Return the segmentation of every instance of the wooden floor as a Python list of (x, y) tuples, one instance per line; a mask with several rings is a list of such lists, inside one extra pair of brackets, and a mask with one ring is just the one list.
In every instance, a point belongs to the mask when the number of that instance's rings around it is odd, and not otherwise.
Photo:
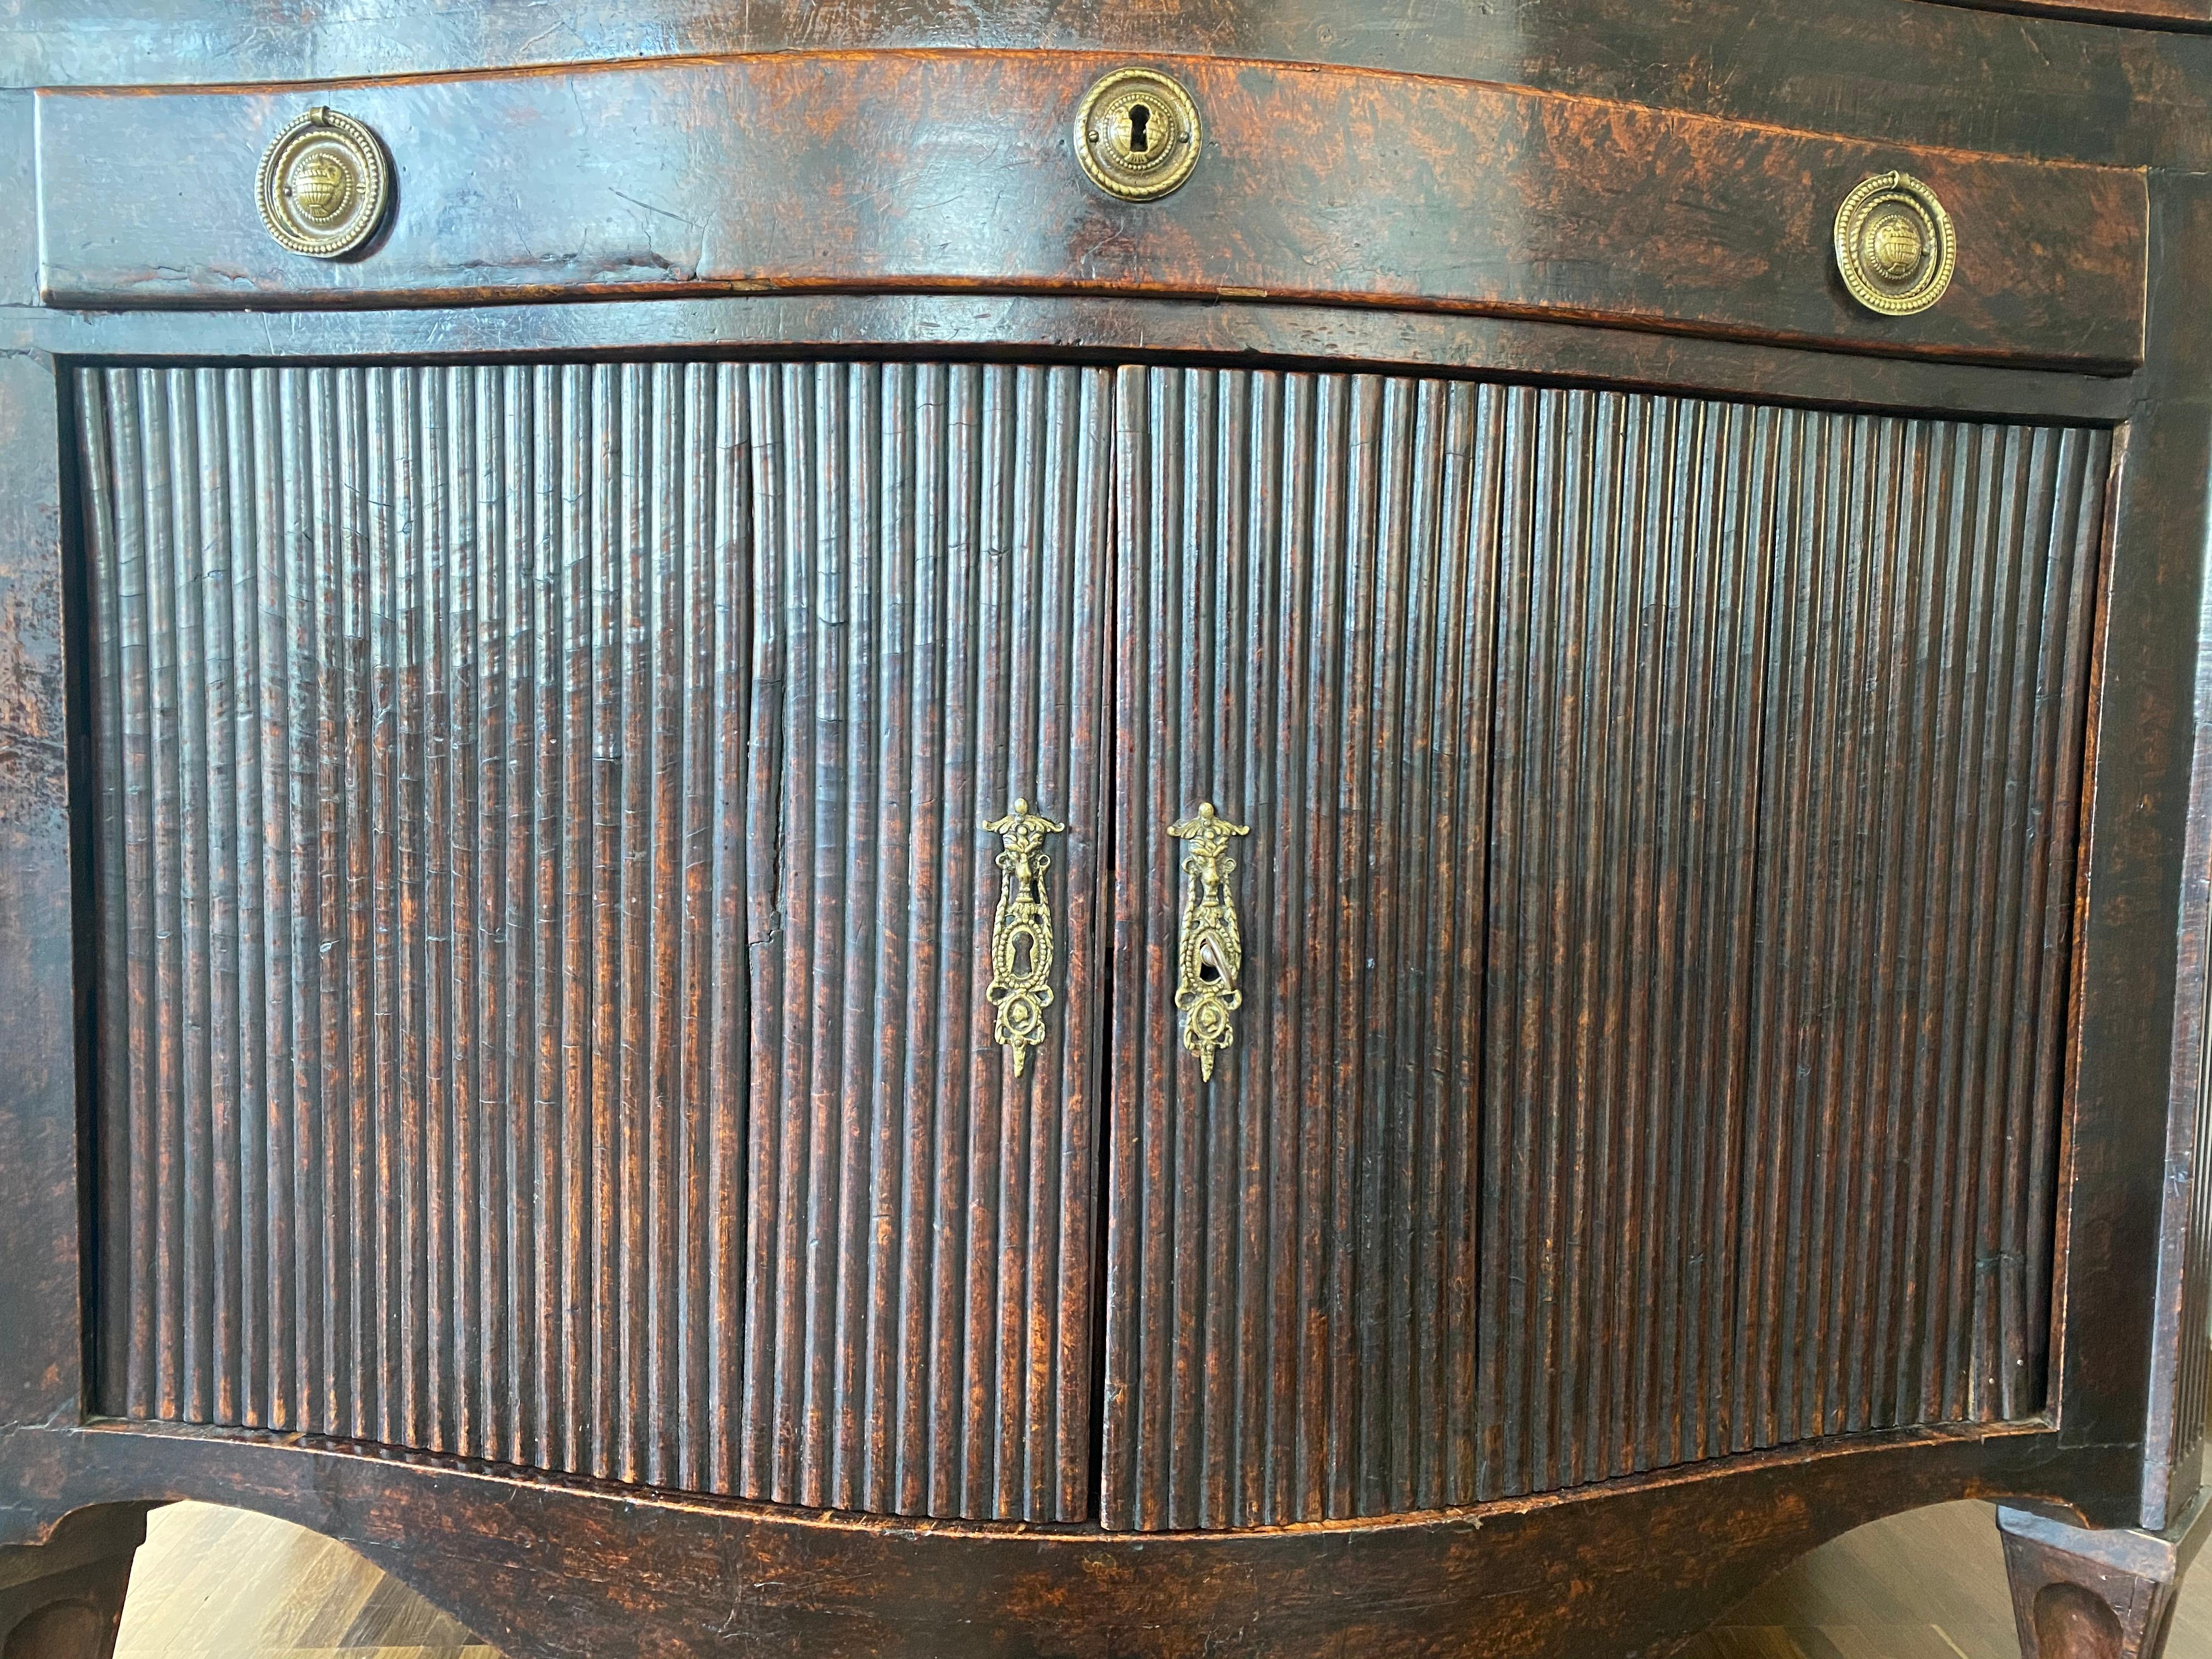
[[(136, 1566), (117, 1652), (121, 1659), (497, 1659), (490, 1649), (343, 1547), (280, 1521), (187, 1503), (155, 1511)], [(1966, 1502), (1893, 1518), (1836, 1540), (1805, 1559), (1684, 1651), (1686, 1659), (2017, 1659), (1999, 1544), (1988, 1506)], [(2185, 1589), (2167, 1659), (2212, 1659), (2212, 1565)]]
[(195, 1659), (496, 1659), (495, 1650), (479, 1644), (453, 1621), (344, 1547), (293, 1524), (241, 1511), (186, 1502), (156, 1510), (149, 1516), (147, 1542), (137, 1553), (117, 1647), (118, 1659), (129, 1656), (191, 1656)]

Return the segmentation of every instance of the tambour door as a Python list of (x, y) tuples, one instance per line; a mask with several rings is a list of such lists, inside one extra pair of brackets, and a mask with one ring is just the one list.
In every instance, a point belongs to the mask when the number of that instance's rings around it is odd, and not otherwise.
[(1483, 903), (1504, 397), (1495, 388), (1342, 376), (1164, 369), (1123, 371), (1117, 390), (1116, 859), (1103, 1503), (1109, 1526), (1204, 1528), (1429, 1506), (1468, 1497), (1475, 1403), (1476, 1077), (1483, 1060)]
[[(1071, 1519), (1088, 1510), (1098, 969), (1093, 947), (1109, 380), (1096, 371), (972, 366), (670, 363), (428, 368), (88, 369), (79, 376), (90, 692), (100, 1409), (126, 1417), (287, 1429), (713, 1492), (900, 1513)], [(1017, 799), (1056, 829), (1001, 868)], [(1018, 934), (994, 973), (994, 927)]]
[(2099, 432), (1829, 414), (1675, 398), (1396, 380), (1159, 368), (1123, 371), (1117, 391), (1118, 605), (1114, 1031), (1105, 1310), (1103, 1518), (1110, 1528), (1229, 1527), (1432, 1509), (1847, 1431), (2028, 1417), (2042, 1407), (2092, 601), (2111, 442)]

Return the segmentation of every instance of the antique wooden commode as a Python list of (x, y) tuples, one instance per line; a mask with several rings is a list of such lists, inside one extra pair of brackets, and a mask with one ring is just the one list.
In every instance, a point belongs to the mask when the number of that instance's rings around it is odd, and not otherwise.
[(2201, 1178), (2212, 705), (2205, 582), (2212, 447), (2212, 0), (753, 0), (46, 2), (0, 19), (0, 1659), (104, 1656), (149, 1505), (185, 1497), (264, 1510), (343, 1539), (517, 1659), (774, 1655), (1150, 1659), (1659, 1655), (1821, 1539), (1914, 1504), (1999, 1498), (2024, 1645), (2041, 1659), (2155, 1655), (2201, 1509), (2212, 1181)]

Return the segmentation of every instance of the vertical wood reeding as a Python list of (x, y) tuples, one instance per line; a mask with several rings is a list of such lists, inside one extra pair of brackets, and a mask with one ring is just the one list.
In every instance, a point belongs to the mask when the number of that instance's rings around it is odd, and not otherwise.
[[(80, 380), (96, 814), (102, 1405), (130, 1416), (291, 1429), (809, 1505), (1048, 1521), (1086, 1514), (1095, 1455), (1109, 1526), (1224, 1527), (1438, 1508), (1848, 1431), (2021, 1417), (2041, 1408), (2090, 623), (2111, 441), (2104, 434), (1773, 409), (1654, 396), (1311, 374), (859, 362), (84, 370)], [(1209, 798), (1255, 833), (1236, 848), (1247, 1000), (1212, 1086), (1178, 1047), (1171, 970), (1183, 878), (1165, 826)], [(1072, 827), (1048, 847), (1061, 958), (1049, 1041), (1013, 1080), (983, 1005), (998, 817), (1018, 794)], [(1092, 1282), (1103, 1276), (1104, 1376), (1092, 1393)]]
[[(2022, 1417), (2040, 1409), (2090, 598), (2110, 441), (2103, 434), (1815, 413), (1663, 397), (1162, 368), (1121, 371), (1117, 412), (1120, 796), (1103, 1459), (1106, 1524), (1141, 1528), (1261, 1524), (1393, 1512), (1528, 1492), (1841, 1431)], [(1237, 1037), (1209, 1087), (1176, 1044), (1172, 964), (1183, 879), (1164, 826), (1206, 798), (1255, 829), (1234, 880), (1249, 951)]]
[[(81, 377), (100, 813), (101, 1133), (110, 1143), (106, 1404), (128, 1415), (319, 1432), (660, 1485), (914, 1513), (1070, 1519), (1088, 1506), (1093, 1055), (1096, 725), (1103, 611), (1091, 595), (1108, 512), (1106, 375), (1077, 369), (663, 364), (97, 371)], [(980, 998), (998, 874), (983, 826), (1021, 793), (1078, 828), (1051, 848), (1063, 946), (1052, 1043), (1012, 1082)], [(947, 1305), (988, 1262), (985, 1293)]]

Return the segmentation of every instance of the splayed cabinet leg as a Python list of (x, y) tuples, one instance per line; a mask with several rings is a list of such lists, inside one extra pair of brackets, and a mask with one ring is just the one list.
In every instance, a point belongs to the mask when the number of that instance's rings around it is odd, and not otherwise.
[(2183, 1573), (2200, 1542), (2207, 1505), (2202, 1494), (2181, 1521), (2166, 1533), (2078, 1528), (2026, 1510), (1999, 1507), (1998, 1514), (2023, 1659), (2158, 1659), (2165, 1650)]
[(111, 1659), (136, 1549), (146, 1535), (143, 1505), (84, 1511), (66, 1520), (46, 1544), (0, 1549), (0, 1659)]

